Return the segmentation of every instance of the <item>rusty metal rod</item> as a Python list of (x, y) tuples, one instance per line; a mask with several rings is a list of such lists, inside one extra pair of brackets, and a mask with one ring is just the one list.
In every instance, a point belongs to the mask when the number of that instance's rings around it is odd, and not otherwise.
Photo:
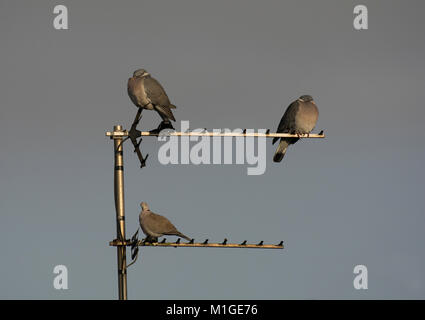
[[(224, 248), (240, 248), (263, 249), (282, 249), (284, 248), (283, 244), (274, 245), (270, 244), (261, 244), (263, 245), (255, 244), (245, 244), (229, 243), (225, 244), (221, 243), (187, 243), (165, 242), (167, 243), (159, 242), (153, 243), (145, 242), (142, 240), (138, 240), (138, 246), (155, 247), (201, 247)], [(131, 246), (132, 242), (129, 240), (123, 242), (115, 239), (108, 244), (111, 246)]]
[[(148, 131), (142, 131), (140, 136), (201, 136), (224, 137), (258, 137), (273, 138), (277, 137), (298, 138), (304, 139), (309, 138), (325, 138), (325, 135), (323, 133), (319, 134), (308, 134), (301, 135), (285, 133), (253, 133), (221, 132), (179, 132), (171, 131), (164, 134), (152, 133)], [(129, 134), (128, 131), (124, 130), (123, 132), (119, 134), (126, 138)], [(117, 136), (117, 132), (106, 132), (106, 136), (111, 136), (113, 135)]]

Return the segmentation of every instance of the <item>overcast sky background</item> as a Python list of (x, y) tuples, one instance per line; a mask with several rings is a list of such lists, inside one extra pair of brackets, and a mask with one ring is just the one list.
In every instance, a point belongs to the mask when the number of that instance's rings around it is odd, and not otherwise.
[[(145, 138), (142, 147), (150, 156), (147, 167), (140, 171), (137, 157), (128, 143), (125, 147), (125, 197), (127, 237), (137, 230), (140, 201), (147, 201), (153, 211), (167, 216), (184, 233), (198, 241), (220, 242), (226, 237), (231, 242), (285, 242), (285, 250), (169, 248), (141, 248), (139, 261), (128, 270), (128, 295), (130, 299), (326, 299), (425, 298), (425, 200), (424, 193), (425, 169), (424, 92), (425, 84), (424, 1), (93, 1), (0, 1), (0, 215), (0, 299), (115, 299), (117, 295), (116, 249), (107, 245), (116, 235), (113, 189), (113, 143), (104, 134), (118, 123), (128, 128), (137, 110), (126, 94), (126, 81), (135, 69), (143, 67), (162, 83), (176, 109), (177, 120), (190, 120), (192, 128), (275, 128), (288, 104), (302, 94), (312, 94), (321, 112), (315, 132), (325, 129), (326, 140), (303, 140), (290, 148), (282, 164), (272, 163), (274, 148), (268, 140), (266, 174), (259, 176), (247, 176), (247, 165), (161, 165), (156, 157), (160, 143), (154, 138)], [(361, 3), (369, 8), (369, 30), (356, 32), (353, 27), (353, 7)], [(59, 3), (69, 7), (69, 31), (53, 29), (53, 7)], [(53, 266), (61, 264), (68, 266), (70, 289), (61, 291), (53, 289)], [(353, 267), (359, 264), (368, 266), (369, 290), (353, 289)], [(141, 127), (151, 129), (159, 123), (158, 114), (144, 111)]]

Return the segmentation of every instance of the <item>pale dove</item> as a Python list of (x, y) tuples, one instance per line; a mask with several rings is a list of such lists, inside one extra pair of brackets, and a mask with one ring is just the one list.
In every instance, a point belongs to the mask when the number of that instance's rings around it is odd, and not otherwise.
[(166, 235), (175, 235), (190, 241), (191, 239), (180, 232), (176, 228), (168, 219), (160, 215), (154, 213), (150, 211), (148, 204), (145, 202), (141, 203), (142, 210), (139, 216), (140, 225), (143, 231), (147, 237), (146, 240), (150, 242), (157, 242), (159, 237)]

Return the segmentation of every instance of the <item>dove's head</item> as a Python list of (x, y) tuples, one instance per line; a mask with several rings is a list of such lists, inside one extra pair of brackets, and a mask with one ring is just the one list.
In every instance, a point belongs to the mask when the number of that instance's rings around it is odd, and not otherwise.
[(144, 69), (139, 69), (135, 71), (134, 70), (133, 77), (146, 77), (151, 75)]
[(308, 95), (303, 95), (299, 97), (299, 101), (300, 100), (303, 102), (312, 102), (313, 100), (312, 96)]
[(141, 202), (140, 207), (141, 205), (142, 210), (145, 211), (149, 210), (149, 207), (147, 203), (145, 202)]

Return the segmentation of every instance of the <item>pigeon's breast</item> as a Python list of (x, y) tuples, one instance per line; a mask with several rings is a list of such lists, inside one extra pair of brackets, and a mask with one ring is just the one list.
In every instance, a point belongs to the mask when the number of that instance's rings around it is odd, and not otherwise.
[(302, 103), (298, 111), (296, 116), (295, 123), (297, 130), (303, 133), (310, 133), (314, 128), (318, 119), (318, 110), (315, 104), (311, 103)]
[(145, 92), (142, 79), (136, 78), (135, 79), (134, 77), (129, 79), (128, 84), (128, 93), (131, 99), (135, 105), (139, 107), (143, 107), (147, 104), (149, 103), (146, 96), (146, 92)]
[(131, 99), (137, 106), (142, 107), (146, 109), (153, 109), (153, 106), (150, 105), (151, 101), (148, 96), (146, 90), (145, 86), (144, 79), (136, 78), (131, 78), (130, 80), (129, 78), (128, 88), (128, 92)]

